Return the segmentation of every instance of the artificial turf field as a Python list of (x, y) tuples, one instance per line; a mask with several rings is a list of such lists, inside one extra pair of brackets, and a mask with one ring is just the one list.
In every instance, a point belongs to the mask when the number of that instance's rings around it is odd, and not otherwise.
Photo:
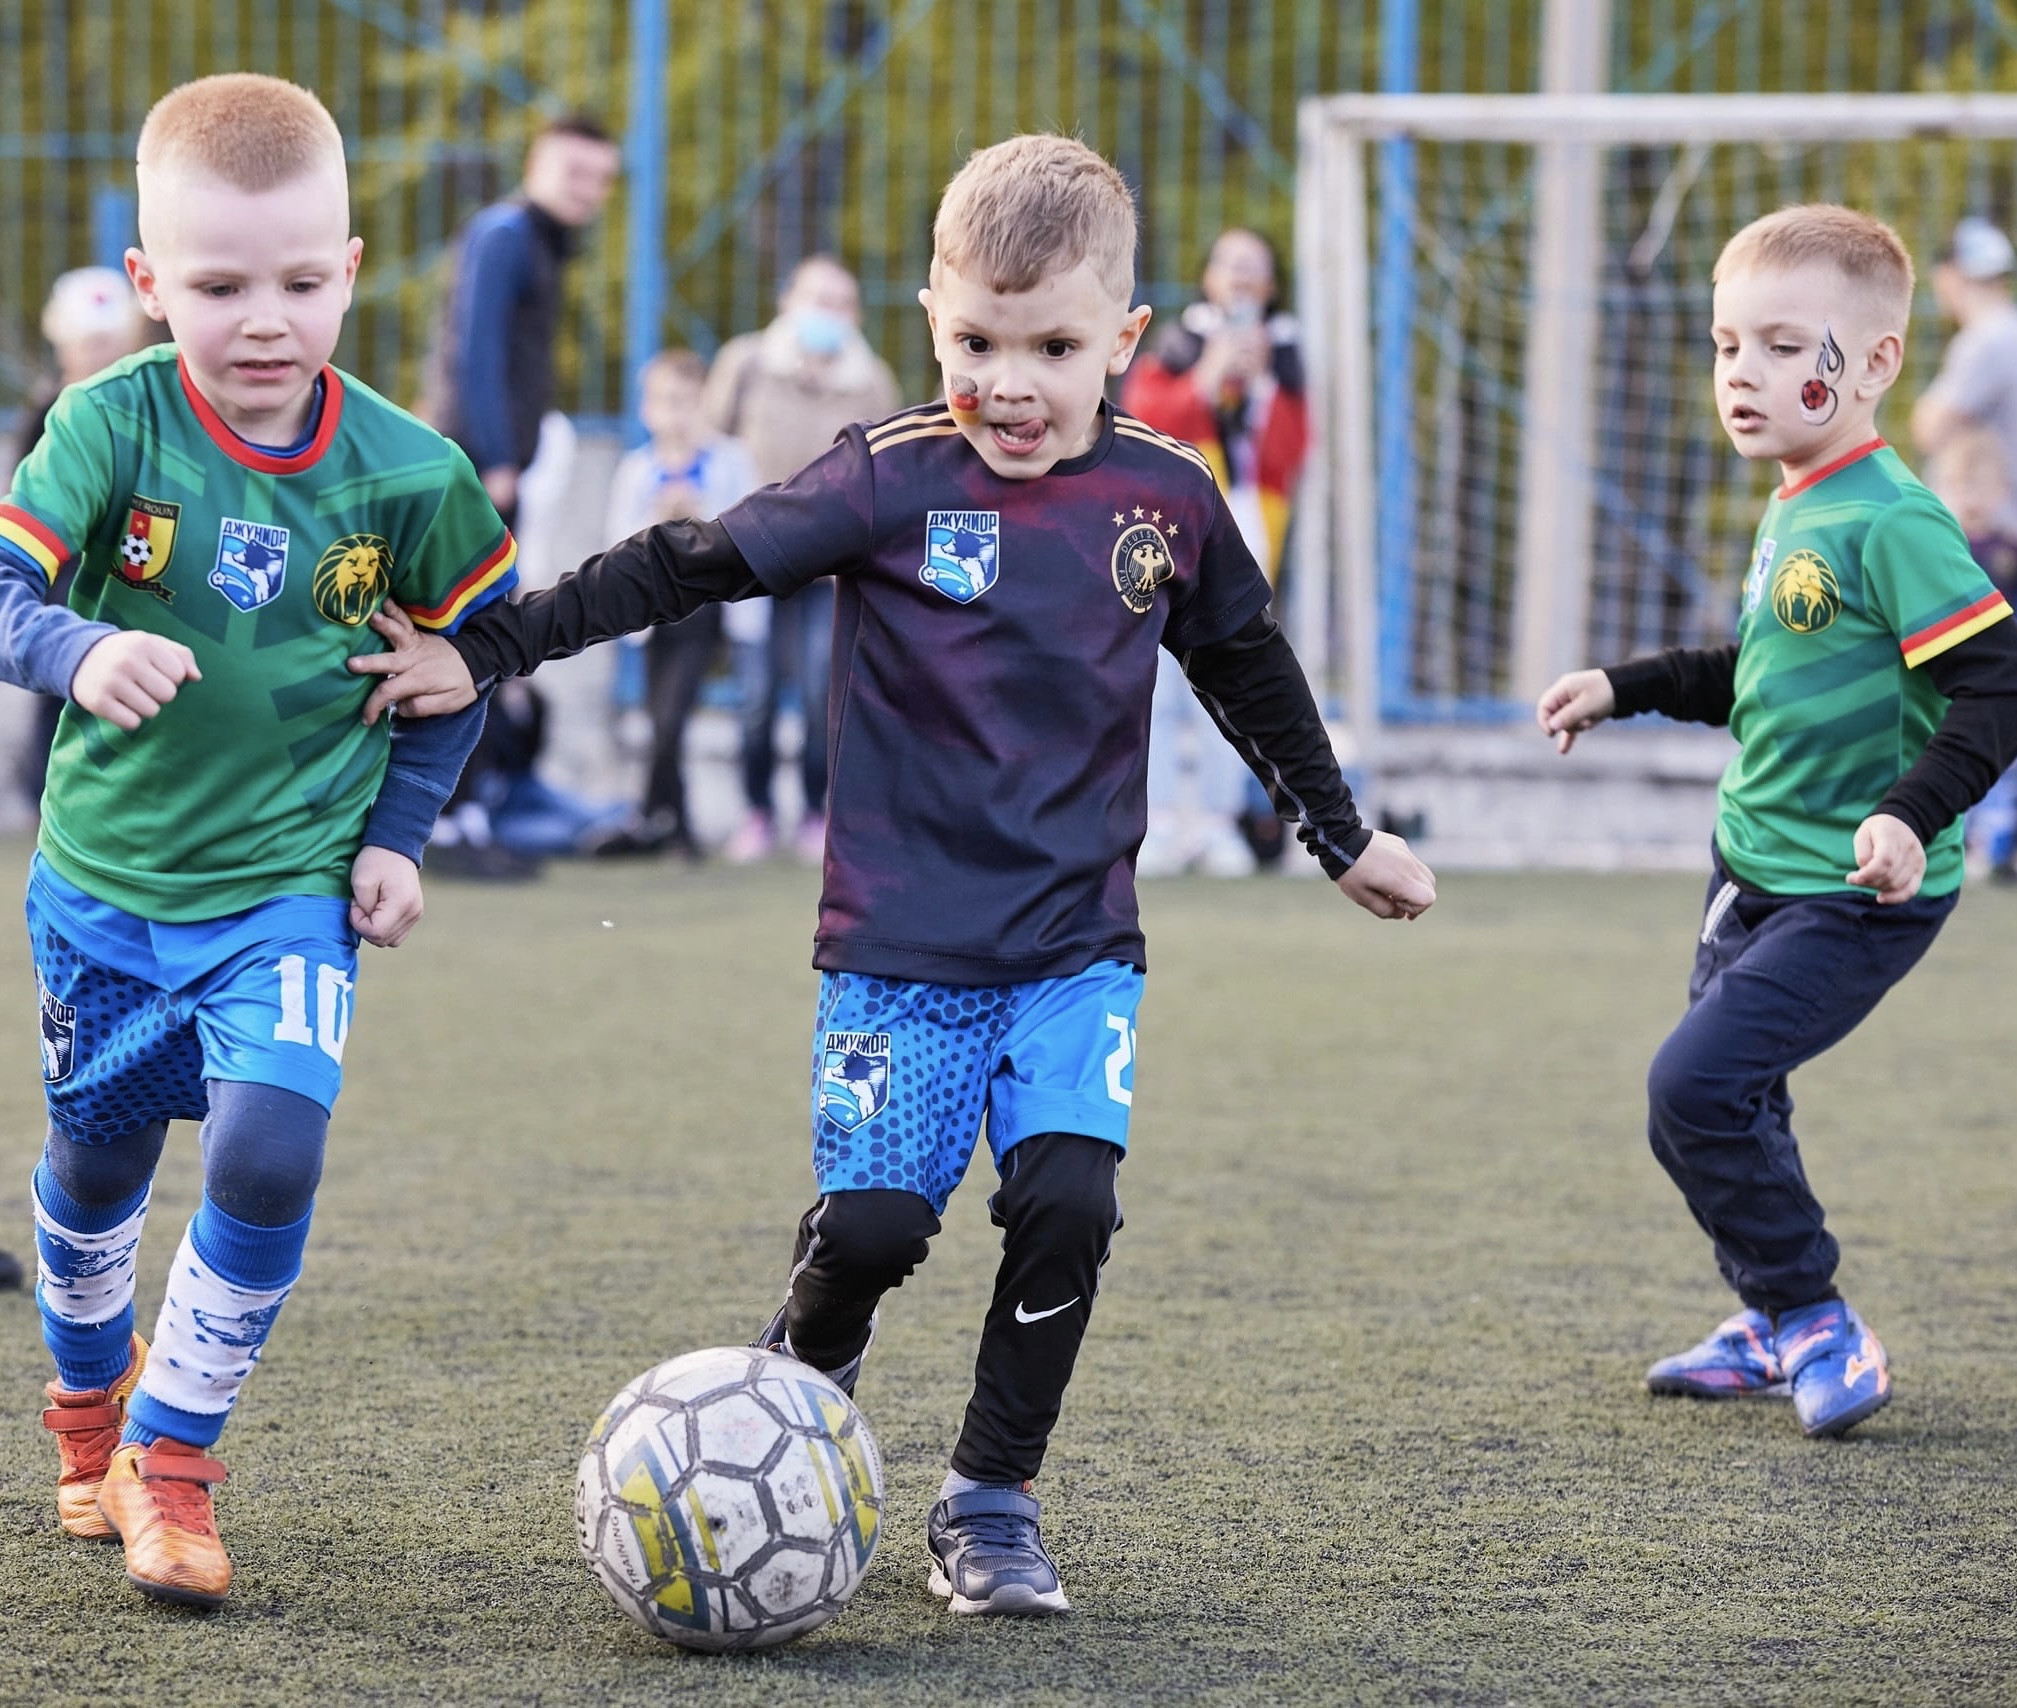
[[(774, 1305), (793, 1221), (810, 1196), (805, 1130), (812, 879), (800, 872), (578, 865), (527, 889), (430, 887), (430, 917), (405, 950), (368, 956), (306, 1274), (220, 1449), (233, 1472), (218, 1507), (240, 1574), (228, 1609), (210, 1616), (147, 1604), (125, 1587), (116, 1550), (67, 1540), (53, 1523), (53, 1453), (35, 1422), (45, 1370), (30, 1299), (0, 1294), (0, 1703), (632, 1703), (1943, 1703), (2017, 1700), (2017, 1263), (2010, 1127), (2017, 895), (1972, 892), (1929, 959), (1852, 1042), (1795, 1081), (1810, 1170), (1847, 1252), (1841, 1281), (1890, 1345), (1897, 1400), (1843, 1443), (1803, 1442), (1785, 1404), (1654, 1402), (1639, 1385), (1645, 1363), (1694, 1339), (1727, 1309), (1706, 1247), (1641, 1138), (1641, 1075), (1682, 998), (1701, 885), (1681, 877), (1449, 876), (1434, 914), (1412, 927), (1376, 924), (1316, 883), (1162, 884), (1146, 891), (1151, 968), (1122, 1233), (1039, 1494), (1075, 1613), (1044, 1623), (954, 1621), (924, 1592), (922, 1529), (962, 1407), (995, 1256), (985, 1161), (953, 1204), (929, 1265), (890, 1300), (860, 1395), (890, 1473), (885, 1539), (862, 1591), (835, 1626), (768, 1655), (711, 1659), (656, 1645), (606, 1604), (577, 1560), (569, 1505), (580, 1436), (619, 1384), (671, 1352), (745, 1338)], [(32, 985), (18, 931), (1, 934), (0, 1242), (22, 1250), (40, 1107)], [(177, 1127), (157, 1190), (140, 1301), (145, 1325), (196, 1189), (194, 1129)]]

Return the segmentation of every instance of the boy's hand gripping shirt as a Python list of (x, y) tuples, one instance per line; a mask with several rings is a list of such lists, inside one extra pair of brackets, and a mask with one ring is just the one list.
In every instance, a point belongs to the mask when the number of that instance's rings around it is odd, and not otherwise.
[(0, 573), (29, 564), (49, 579), (74, 562), (70, 610), (95, 624), (155, 633), (189, 646), (203, 675), (130, 735), (72, 705), (64, 707), (50, 763), (39, 849), (61, 876), (101, 901), (163, 923), (213, 918), (286, 894), (349, 896), (350, 868), (387, 769), (390, 719), (366, 729), (359, 714), (372, 684), (346, 670), (346, 658), (385, 646), (365, 622), (387, 595), (401, 602), (421, 626), (443, 632), (514, 584), (515, 547), (464, 455), (431, 429), (335, 369), (324, 369), (320, 417), (309, 443), (281, 455), (239, 440), (188, 381), (171, 346), (158, 346), (64, 393), (0, 510)]
[[(1949, 707), (1923, 666), (2011, 615), (2011, 608), (1970, 556), (1959, 524), (1888, 447), (1877, 442), (1772, 497), (1758, 529), (1738, 627), (1730, 727), (1740, 746), (1720, 785), (1717, 842), (1727, 866), (1745, 883), (1777, 894), (1845, 890), (1856, 829), (1923, 753)], [(1924, 894), (1948, 894), (1963, 881), (1962, 824), (1956, 819), (1928, 844)]]

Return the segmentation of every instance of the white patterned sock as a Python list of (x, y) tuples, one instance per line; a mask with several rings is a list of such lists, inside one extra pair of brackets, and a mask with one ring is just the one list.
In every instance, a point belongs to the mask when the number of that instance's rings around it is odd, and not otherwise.
[(140, 1384), (140, 1392), (182, 1412), (217, 1415), (229, 1411), (260, 1353), (272, 1326), (298, 1275), (274, 1289), (249, 1289), (227, 1281), (196, 1253), (190, 1233), (186, 1231), (172, 1266), (150, 1356)]
[(40, 1302), (44, 1312), (64, 1322), (90, 1326), (106, 1323), (131, 1306), (135, 1291), (137, 1252), (149, 1198), (143, 1197), (138, 1207), (116, 1226), (102, 1232), (84, 1233), (63, 1227), (48, 1214), (38, 1192), (33, 1194), (37, 1239)]

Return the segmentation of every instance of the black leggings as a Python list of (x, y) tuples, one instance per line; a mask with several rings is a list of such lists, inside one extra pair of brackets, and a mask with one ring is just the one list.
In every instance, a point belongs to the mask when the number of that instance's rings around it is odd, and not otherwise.
[[(976, 1360), (976, 1384), (951, 1462), (958, 1473), (986, 1483), (1020, 1483), (1038, 1474), (1090, 1317), (1100, 1271), (1122, 1219), (1115, 1187), (1121, 1150), (1104, 1139), (1050, 1132), (1020, 1141), (1003, 1159), (1001, 1185), (989, 1201), (991, 1220), (1003, 1230), (1002, 1257)], [(785, 1322), (794, 1351), (818, 1368), (838, 1369), (862, 1351), (876, 1304), (921, 1264), (941, 1223), (926, 1199), (912, 1192), (877, 1189), (829, 1193), (808, 1211), (799, 1226)]]

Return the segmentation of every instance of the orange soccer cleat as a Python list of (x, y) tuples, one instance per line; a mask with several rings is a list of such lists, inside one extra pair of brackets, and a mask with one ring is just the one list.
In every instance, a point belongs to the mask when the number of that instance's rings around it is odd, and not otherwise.
[(71, 1390), (52, 1380), (44, 1388), (51, 1405), (42, 1413), (43, 1426), (56, 1436), (61, 1462), (57, 1498), (59, 1520), (66, 1533), (89, 1540), (112, 1540), (116, 1534), (98, 1510), (97, 1496), (125, 1422), (126, 1404), (144, 1369), (147, 1353), (146, 1341), (134, 1334), (127, 1369), (105, 1389)]
[(124, 1543), (128, 1580), (144, 1592), (161, 1599), (210, 1607), (221, 1605), (229, 1589), (233, 1568), (216, 1529), (210, 1490), (227, 1477), (225, 1467), (198, 1448), (164, 1438), (147, 1447), (124, 1443), (114, 1453), (99, 1493), (100, 1512)]

